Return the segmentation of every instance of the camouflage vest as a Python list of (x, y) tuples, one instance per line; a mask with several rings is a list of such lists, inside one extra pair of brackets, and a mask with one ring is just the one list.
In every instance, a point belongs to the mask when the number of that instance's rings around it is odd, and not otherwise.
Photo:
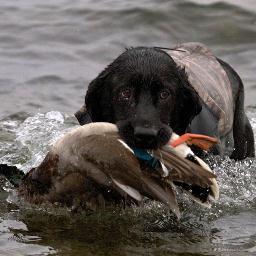
[(233, 125), (233, 105), (231, 84), (225, 71), (211, 51), (204, 45), (199, 43), (186, 43), (178, 45), (174, 49), (165, 51), (171, 56), (178, 66), (184, 67), (190, 83), (197, 92), (206, 105), (210, 108), (213, 113), (217, 118), (219, 122), (218, 130), (220, 135), (223, 136), (229, 132)]

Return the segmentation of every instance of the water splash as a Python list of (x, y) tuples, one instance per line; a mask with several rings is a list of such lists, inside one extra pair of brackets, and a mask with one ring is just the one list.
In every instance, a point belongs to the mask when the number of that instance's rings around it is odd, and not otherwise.
[(0, 162), (16, 166), (26, 172), (33, 167), (38, 165), (42, 161), (50, 147), (59, 137), (70, 129), (70, 127), (75, 127), (74, 119), (64, 115), (57, 111), (52, 111), (44, 114), (40, 113), (36, 114), (35, 116), (29, 117), (22, 122), (10, 120), (5, 121), (1, 123), (1, 127), (6, 133), (5, 137), (8, 137), (8, 140), (2, 141), (0, 146), (5, 153), (0, 157)]

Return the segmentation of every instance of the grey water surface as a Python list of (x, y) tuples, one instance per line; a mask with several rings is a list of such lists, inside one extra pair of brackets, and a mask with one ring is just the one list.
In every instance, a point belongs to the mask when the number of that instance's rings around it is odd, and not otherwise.
[[(142, 45), (170, 47), (182, 42), (199, 41), (210, 46), (217, 56), (229, 62), (239, 73), (244, 83), (246, 96), (245, 101), (247, 113), (256, 135), (256, 1), (252, 0), (223, 1), (207, 0), (176, 1), (158, 0), (103, 1), (81, 0), (55, 0), (51, 1), (35, 0), (2, 0), (0, 5), (0, 163), (15, 165), (25, 172), (40, 163), (52, 143), (62, 134), (78, 124), (72, 115), (82, 104), (87, 85), (101, 70), (127, 47)], [(220, 188), (220, 200), (210, 209), (204, 209), (184, 198), (180, 201), (183, 212), (181, 220), (177, 222), (174, 216), (158, 203), (147, 203), (143, 206), (122, 211), (115, 210), (99, 212), (88, 215), (84, 214), (72, 215), (69, 209), (62, 209), (57, 206), (46, 206), (36, 207), (19, 202), (11, 186), (4, 179), (0, 179), (0, 256), (33, 255), (157, 255), (178, 255), (182, 256), (209, 255), (256, 255), (256, 159), (251, 159), (235, 162), (227, 158), (213, 157), (210, 161), (217, 176)]]

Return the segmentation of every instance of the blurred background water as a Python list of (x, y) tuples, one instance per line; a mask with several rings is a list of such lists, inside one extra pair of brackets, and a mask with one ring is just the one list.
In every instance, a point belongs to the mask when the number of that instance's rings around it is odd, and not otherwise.
[(11, 0), (0, 2), (0, 98), (1, 106), (0, 117), (21, 111), (32, 113), (40, 111), (58, 110), (67, 113), (73, 113), (82, 104), (85, 91), (88, 84), (106, 65), (120, 54), (126, 47), (142, 45), (171, 47), (181, 42), (199, 41), (210, 46), (216, 55), (227, 61), (238, 71), (244, 82), (246, 89), (246, 106), (255, 104), (256, 86), (256, 44), (256, 2), (252, 0), (232, 0), (220, 2), (211, 0), (176, 1), (158, 0), (134, 0), (126, 1), (110, 0), (106, 1), (80, 0), (58, 0), (50, 1), (36, 0)]
[[(256, 0), (221, 1), (211, 0), (172, 1), (162, 0), (99, 1), (85, 0), (54, 0), (50, 1), (36, 0), (2, 0), (0, 5), (0, 162), (17, 166), (26, 172), (41, 161), (50, 146), (61, 134), (77, 124), (72, 115), (82, 104), (88, 83), (109, 63), (128, 47), (135, 46), (156, 46), (171, 47), (181, 42), (197, 41), (207, 44), (217, 56), (230, 63), (237, 71), (244, 82), (246, 95), (245, 101), (246, 111), (256, 134)], [(236, 162), (216, 157), (212, 160), (214, 171), (218, 174), (221, 191), (220, 201), (210, 210), (204, 210), (184, 200), (183, 204), (184, 212), (182, 220), (179, 224), (158, 203), (124, 212), (105, 213), (100, 212), (89, 216), (71, 216), (68, 210), (25, 207), (20, 207), (15, 202), (16, 198), (11, 192), (9, 184), (1, 179), (0, 200), (0, 256), (11, 255), (155, 255), (256, 255), (256, 160), (252, 159)]]

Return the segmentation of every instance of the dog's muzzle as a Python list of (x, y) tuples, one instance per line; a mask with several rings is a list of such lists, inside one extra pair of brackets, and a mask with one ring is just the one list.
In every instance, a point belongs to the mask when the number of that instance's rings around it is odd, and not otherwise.
[(121, 121), (117, 123), (120, 135), (126, 142), (129, 146), (146, 149), (156, 149), (161, 146), (165, 145), (169, 140), (172, 134), (172, 130), (169, 126), (164, 124), (156, 126), (156, 125), (152, 126), (154, 125), (146, 124), (148, 125), (134, 124), (133, 126), (133, 123), (128, 121)]

